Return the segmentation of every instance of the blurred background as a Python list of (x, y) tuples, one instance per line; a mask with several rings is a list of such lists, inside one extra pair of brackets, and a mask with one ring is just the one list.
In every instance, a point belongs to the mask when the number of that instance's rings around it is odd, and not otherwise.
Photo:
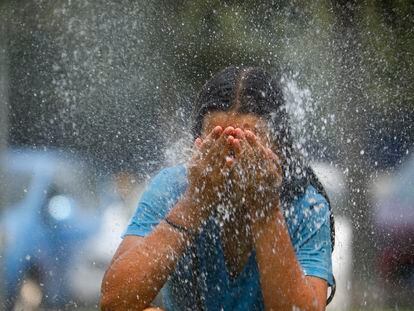
[(287, 104), (299, 143), (331, 195), (337, 226), (334, 269), (339, 289), (329, 310), (414, 310), (414, 103), (414, 2), (407, 0), (321, 1), (197, 1), (140, 1), (2, 0), (0, 4), (0, 249), (1, 273), (0, 310), (72, 309), (87, 310), (97, 308), (101, 279), (148, 179), (162, 166), (176, 164), (185, 158), (190, 139), (188, 132), (192, 103), (200, 87), (212, 74), (229, 65), (251, 65), (263, 67), (282, 80)]

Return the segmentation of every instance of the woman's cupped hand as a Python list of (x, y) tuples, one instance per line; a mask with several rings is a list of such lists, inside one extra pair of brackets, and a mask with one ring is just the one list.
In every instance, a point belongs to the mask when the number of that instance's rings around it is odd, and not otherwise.
[(266, 217), (269, 211), (278, 206), (279, 189), (282, 182), (282, 171), (280, 159), (272, 150), (267, 142), (252, 131), (239, 128), (228, 127), (224, 129), (218, 125), (205, 137), (196, 139), (194, 145), (194, 152), (188, 166), (188, 176), (189, 184), (188, 191), (192, 199), (197, 201), (197, 204), (201, 209), (204, 216), (210, 215), (219, 204), (230, 205), (236, 209), (243, 209), (243, 213), (253, 221)]

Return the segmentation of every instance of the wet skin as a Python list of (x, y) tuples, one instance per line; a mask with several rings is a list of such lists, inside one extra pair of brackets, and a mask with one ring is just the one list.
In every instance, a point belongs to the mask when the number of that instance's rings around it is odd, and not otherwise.
[[(202, 137), (195, 140), (196, 154), (190, 163), (190, 174), (189, 182), (197, 188), (199, 183), (206, 183), (202, 176), (202, 169), (207, 166), (215, 166), (220, 170), (212, 170), (211, 174), (227, 174), (226, 179), (219, 176), (210, 176), (215, 182), (216, 193), (218, 184), (223, 183), (227, 185), (227, 191), (221, 190), (221, 198), (209, 198), (216, 206), (219, 202), (233, 210), (228, 213), (227, 219), (221, 220), (224, 225), (221, 234), (222, 243), (227, 265), (227, 269), (232, 277), (236, 277), (242, 270), (246, 263), (253, 248), (251, 225), (258, 218), (254, 215), (258, 212), (254, 207), (259, 206), (271, 206), (270, 202), (279, 200), (277, 192), (270, 190), (277, 190), (281, 182), (282, 173), (278, 157), (270, 148), (269, 132), (264, 121), (254, 115), (246, 114), (216, 112), (205, 116)], [(257, 194), (256, 189), (259, 184), (271, 191), (253, 199), (251, 194)], [(196, 172), (191, 172), (192, 165), (197, 167)], [(264, 174), (256, 173), (261, 167)], [(269, 211), (263, 210), (263, 218)], [(200, 159), (203, 155), (207, 165)], [(212, 183), (207, 183), (212, 188)], [(214, 144), (217, 149), (213, 148)]]
[[(266, 310), (291, 310), (295, 307), (301, 310), (324, 310), (327, 291), (327, 281), (318, 278), (304, 275), (296, 257), (283, 216), (279, 208), (278, 191), (282, 173), (279, 160), (270, 142), (264, 121), (254, 115), (229, 112), (214, 112), (205, 117), (203, 127), (203, 135), (194, 142), (194, 154), (188, 165), (188, 185), (186, 193), (167, 215), (168, 219), (194, 232), (202, 225), (203, 221), (213, 213), (220, 198), (219, 193), (225, 192), (234, 211), (233, 226), (236, 219), (242, 219), (242, 224), (237, 229), (227, 225), (222, 233), (227, 264), (230, 274), (237, 275), (245, 263), (252, 248), (256, 250), (256, 260), (258, 265), (263, 297)], [(142, 310), (148, 307), (162, 287), (189, 243), (193, 242), (194, 234), (185, 233), (173, 228), (165, 222), (161, 222), (147, 237), (127, 236), (120, 245), (103, 280), (101, 306), (102, 310)], [(245, 233), (246, 243), (228, 243), (234, 236), (239, 242), (243, 227), (250, 227), (249, 231)], [(226, 186), (230, 179), (235, 181), (230, 189)]]

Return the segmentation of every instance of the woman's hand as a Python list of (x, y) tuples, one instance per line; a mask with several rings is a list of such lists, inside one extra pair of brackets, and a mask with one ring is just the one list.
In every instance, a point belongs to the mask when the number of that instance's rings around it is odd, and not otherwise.
[(235, 129), (232, 136), (229, 136), (228, 140), (235, 153), (235, 163), (232, 172), (232, 176), (237, 182), (234, 191), (244, 204), (247, 213), (252, 222), (256, 222), (267, 218), (272, 210), (279, 207), (279, 189), (282, 182), (282, 172), (280, 160), (276, 154), (257, 136), (251, 131), (247, 130)]
[(208, 216), (221, 200), (228, 187), (228, 182), (231, 164), (231, 160), (229, 156), (231, 152), (231, 147), (227, 141), (227, 135), (220, 126), (216, 126), (207, 136), (204, 140), (197, 138), (195, 142), (194, 154), (189, 163), (188, 168), (188, 180), (189, 184), (186, 196), (197, 202), (197, 206), (200, 208), (200, 212), (204, 217)]
[(193, 202), (196, 209), (190, 213), (195, 220), (202, 220), (208, 217), (220, 203), (231, 209), (227, 211), (231, 218), (234, 213), (247, 215), (253, 222), (266, 218), (270, 211), (278, 205), (278, 192), (282, 179), (282, 172), (279, 159), (276, 154), (251, 131), (238, 128), (228, 127), (224, 129), (217, 125), (204, 139), (196, 138), (194, 152), (188, 166), (188, 178), (189, 184), (185, 197)]

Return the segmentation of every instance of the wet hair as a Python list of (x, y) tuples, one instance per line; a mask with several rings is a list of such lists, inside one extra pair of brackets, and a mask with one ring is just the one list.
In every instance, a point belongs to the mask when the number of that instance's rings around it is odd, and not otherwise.
[(231, 66), (221, 71), (212, 78), (202, 87), (193, 109), (193, 124), (192, 131), (194, 138), (201, 135), (203, 120), (207, 113), (214, 111), (235, 111), (241, 113), (251, 113), (260, 117), (268, 123), (270, 131), (270, 137), (274, 145), (278, 146), (278, 151), (282, 159), (284, 175), (282, 190), (282, 204), (285, 205), (304, 191), (309, 182), (303, 159), (300, 154), (294, 147), (288, 116), (285, 110), (282, 89), (279, 81), (262, 69), (254, 67), (235, 67)]

